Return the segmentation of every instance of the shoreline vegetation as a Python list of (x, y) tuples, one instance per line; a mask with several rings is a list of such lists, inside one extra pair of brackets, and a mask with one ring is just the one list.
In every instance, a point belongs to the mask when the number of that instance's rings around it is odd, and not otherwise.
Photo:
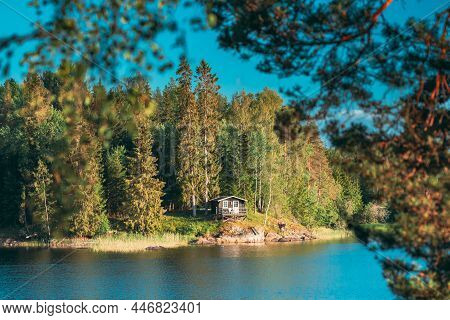
[(0, 233), (0, 247), (7, 248), (15, 248), (19, 247), (34, 248), (73, 249), (88, 249), (94, 252), (127, 253), (149, 251), (174, 248), (193, 245), (232, 245), (282, 243), (297, 243), (305, 241), (326, 241), (344, 239), (353, 237), (353, 232), (346, 229), (332, 229), (323, 227), (307, 229), (294, 221), (288, 221), (284, 231), (277, 230), (273, 218), (265, 227), (250, 215), (250, 219), (242, 221), (228, 221), (223, 223), (204, 220), (197, 221), (193, 218), (186, 218), (184, 225), (185, 229), (191, 228), (195, 232), (195, 226), (207, 230), (204, 234), (200, 231), (196, 234), (189, 232), (184, 234), (178, 233), (164, 233), (151, 235), (133, 234), (122, 232), (113, 232), (93, 238), (85, 238), (79, 237), (71, 238), (53, 239), (50, 243), (40, 240), (26, 240), (17, 238), (8, 233)]
[[(317, 239), (332, 239), (348, 236), (347, 226), (387, 221), (388, 211), (383, 203), (376, 203), (369, 185), (347, 170), (347, 158), (337, 150), (326, 146), (322, 140), (319, 128), (313, 121), (291, 123), (294, 110), (286, 105), (278, 93), (268, 88), (257, 93), (237, 92), (230, 100), (221, 94), (217, 76), (203, 59), (194, 70), (186, 60), (180, 60), (176, 79), (171, 79), (164, 89), (152, 88), (146, 78), (138, 75), (110, 88), (87, 81), (83, 72), (74, 65), (62, 65), (58, 72), (29, 73), (21, 84), (10, 78), (0, 86), (0, 246), (47, 246), (59, 248), (89, 248), (95, 251), (128, 252), (182, 246), (190, 244), (207, 245), (238, 243), (295, 242)], [(246, 200), (246, 220), (217, 221), (210, 200), (221, 195), (232, 195)]]
[[(263, 245), (276, 242), (271, 241), (249, 242), (238, 242), (218, 243), (198, 244), (194, 242), (192, 237), (175, 234), (170, 234), (152, 235), (148, 236), (137, 234), (123, 234), (121, 235), (106, 235), (91, 239), (83, 238), (66, 238), (58, 240), (53, 240), (50, 245), (43, 241), (33, 240), (29, 241), (23, 240), (16, 240), (9, 238), (0, 238), (0, 248), (39, 248), (62, 249), (88, 249), (95, 252), (128, 253), (150, 251), (162, 249), (169, 249), (194, 245), (198, 246), (217, 245), (234, 245), (257, 244)], [(347, 230), (339, 230), (324, 228), (311, 231), (314, 235), (313, 239), (284, 242), (275, 241), (278, 243), (299, 243), (305, 241), (327, 241), (351, 238), (353, 233)]]

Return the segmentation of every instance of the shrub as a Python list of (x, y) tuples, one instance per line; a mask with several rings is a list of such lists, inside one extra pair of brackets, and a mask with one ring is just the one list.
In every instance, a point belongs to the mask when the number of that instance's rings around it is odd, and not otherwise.
[(96, 233), (97, 237), (99, 235), (103, 235), (109, 232), (110, 230), (110, 224), (107, 215), (103, 213), (103, 214), (100, 215), (99, 220), (98, 228)]
[(388, 220), (389, 216), (389, 212), (387, 208), (384, 204), (381, 204), (373, 202), (369, 202), (369, 203), (365, 205), (364, 210), (360, 213), (355, 216), (356, 219), (355, 219), (357, 223), (362, 223), (360, 224), (369, 223), (384, 223)]

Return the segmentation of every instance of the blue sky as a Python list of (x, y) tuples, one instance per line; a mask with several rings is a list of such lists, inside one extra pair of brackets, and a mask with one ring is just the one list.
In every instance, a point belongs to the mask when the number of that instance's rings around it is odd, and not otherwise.
[[(315, 86), (305, 78), (290, 78), (280, 79), (276, 76), (262, 73), (256, 70), (257, 56), (249, 61), (243, 61), (233, 53), (219, 48), (216, 41), (216, 33), (212, 31), (203, 31), (199, 32), (187, 31), (187, 52), (190, 63), (194, 66), (198, 64), (202, 58), (209, 62), (213, 70), (218, 76), (222, 94), (230, 98), (233, 93), (243, 90), (250, 92), (257, 92), (266, 87), (277, 89), (281, 87), (288, 87), (299, 82), (304, 86), (313, 90)], [(0, 19), (2, 27), (0, 29), (0, 38), (15, 33), (22, 33), (31, 29), (31, 24), (23, 16), (33, 19), (33, 11), (25, 5), (29, 0), (20, 1), (14, 0), (0, 0)], [(401, 23), (408, 17), (413, 16), (420, 18), (426, 15), (448, 0), (394, 0), (393, 4), (389, 7), (386, 13), (387, 17)], [(170, 70), (162, 74), (154, 73), (149, 80), (153, 88), (163, 87), (174, 74), (175, 70)], [(18, 57), (12, 66), (10, 77), (22, 80), (25, 68), (18, 66)], [(178, 13), (182, 24), (186, 23), (188, 13), (180, 9)], [(168, 47), (169, 38), (163, 35), (160, 39), (163, 47)], [(179, 52), (173, 52), (169, 49), (167, 53), (169, 57), (177, 57)], [(7, 7), (5, 3), (10, 5), (16, 12)]]

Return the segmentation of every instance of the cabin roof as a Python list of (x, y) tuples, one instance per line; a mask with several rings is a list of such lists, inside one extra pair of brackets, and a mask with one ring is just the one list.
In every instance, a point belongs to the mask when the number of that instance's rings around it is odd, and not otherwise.
[(246, 202), (248, 200), (239, 197), (233, 196), (221, 196), (214, 198), (209, 201), (218, 201), (218, 202), (231, 198), (235, 198), (242, 201)]

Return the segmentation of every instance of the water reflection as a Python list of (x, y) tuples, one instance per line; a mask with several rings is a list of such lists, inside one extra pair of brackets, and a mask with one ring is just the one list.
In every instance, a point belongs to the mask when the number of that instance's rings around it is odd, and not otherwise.
[[(192, 247), (131, 254), (94, 253), (87, 250), (79, 250), (14, 294), (12, 298), (19, 299), (280, 299), (386, 299), (393, 298), (381, 275), (381, 270), (373, 255), (361, 245), (352, 241), (339, 242), (312, 242), (296, 244), (246, 245), (239, 246), (231, 245), (212, 247)], [(0, 249), (0, 297), (4, 296), (32, 277), (62, 258), (69, 252), (65, 250), (31, 249), (17, 248), (15, 249)]]

